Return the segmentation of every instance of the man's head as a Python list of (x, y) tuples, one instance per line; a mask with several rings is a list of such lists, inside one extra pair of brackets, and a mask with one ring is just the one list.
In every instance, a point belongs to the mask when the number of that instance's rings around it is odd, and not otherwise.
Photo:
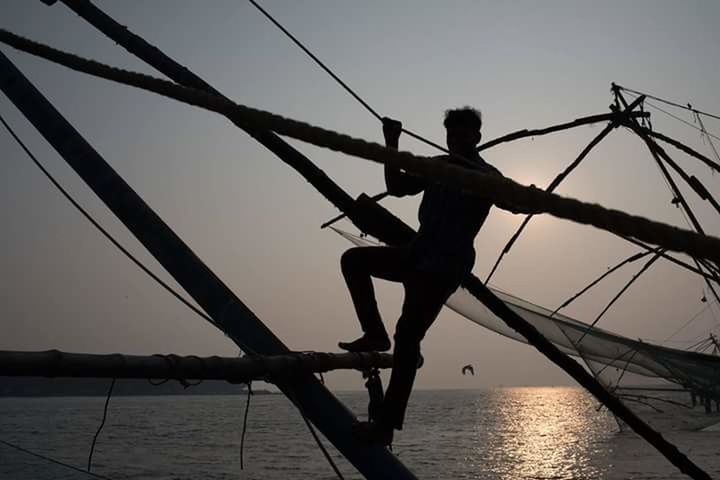
[(447, 131), (446, 141), (448, 148), (451, 152), (466, 156), (475, 151), (475, 148), (480, 141), (481, 137), (480, 131), (482, 124), (482, 117), (479, 111), (471, 107), (462, 107), (462, 108), (446, 110), (445, 114), (444, 125)]

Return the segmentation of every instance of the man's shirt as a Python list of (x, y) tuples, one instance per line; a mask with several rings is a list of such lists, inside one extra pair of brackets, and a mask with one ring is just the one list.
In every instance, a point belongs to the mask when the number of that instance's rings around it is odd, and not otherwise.
[[(472, 270), (475, 260), (474, 240), (488, 215), (492, 205), (491, 201), (455, 187), (413, 177), (406, 179), (410, 182), (424, 182), (420, 188), (425, 191), (418, 211), (419, 229), (409, 246), (412, 257), (418, 269), (456, 276), (460, 279)], [(486, 173), (502, 175), (496, 168), (488, 164), (478, 155), (473, 160), (477, 163), (473, 168)], [(442, 157), (444, 162), (454, 160)], [(410, 193), (417, 193), (418, 189), (409, 188), (416, 191)]]

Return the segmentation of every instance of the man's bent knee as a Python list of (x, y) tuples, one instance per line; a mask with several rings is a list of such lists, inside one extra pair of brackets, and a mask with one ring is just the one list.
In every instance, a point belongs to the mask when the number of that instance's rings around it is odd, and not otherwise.
[(361, 261), (362, 253), (362, 247), (354, 247), (347, 250), (342, 254), (341, 259), (341, 268), (343, 272), (356, 270), (364, 263)]

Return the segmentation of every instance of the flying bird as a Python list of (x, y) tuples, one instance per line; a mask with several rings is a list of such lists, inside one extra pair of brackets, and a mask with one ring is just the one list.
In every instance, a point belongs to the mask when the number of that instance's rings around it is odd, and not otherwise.
[(464, 376), (467, 373), (465, 372), (470, 372), (471, 375), (474, 375), (474, 370), (472, 365), (468, 364), (468, 365), (463, 366), (461, 371)]

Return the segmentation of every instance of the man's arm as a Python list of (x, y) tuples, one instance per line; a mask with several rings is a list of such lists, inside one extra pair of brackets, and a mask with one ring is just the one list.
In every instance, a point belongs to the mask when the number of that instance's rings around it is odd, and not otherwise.
[[(511, 199), (509, 200), (497, 199), (493, 201), (493, 204), (504, 210), (508, 211), (514, 214), (522, 213), (516, 208)], [(495, 167), (483, 161), (484, 165), (483, 172), (492, 175), (504, 178), (504, 175)], [(531, 187), (535, 188), (534, 183)], [(474, 195), (478, 195), (475, 191)]]
[[(424, 179), (410, 175), (396, 168), (385, 165), (384, 171), (387, 190), (390, 195), (401, 197), (407, 195), (414, 195), (421, 192), (425, 186)], [(384, 117), (383, 120), (383, 131), (386, 147), (398, 150), (399, 142), (399, 138), (402, 130), (402, 126), (401, 122)]]

